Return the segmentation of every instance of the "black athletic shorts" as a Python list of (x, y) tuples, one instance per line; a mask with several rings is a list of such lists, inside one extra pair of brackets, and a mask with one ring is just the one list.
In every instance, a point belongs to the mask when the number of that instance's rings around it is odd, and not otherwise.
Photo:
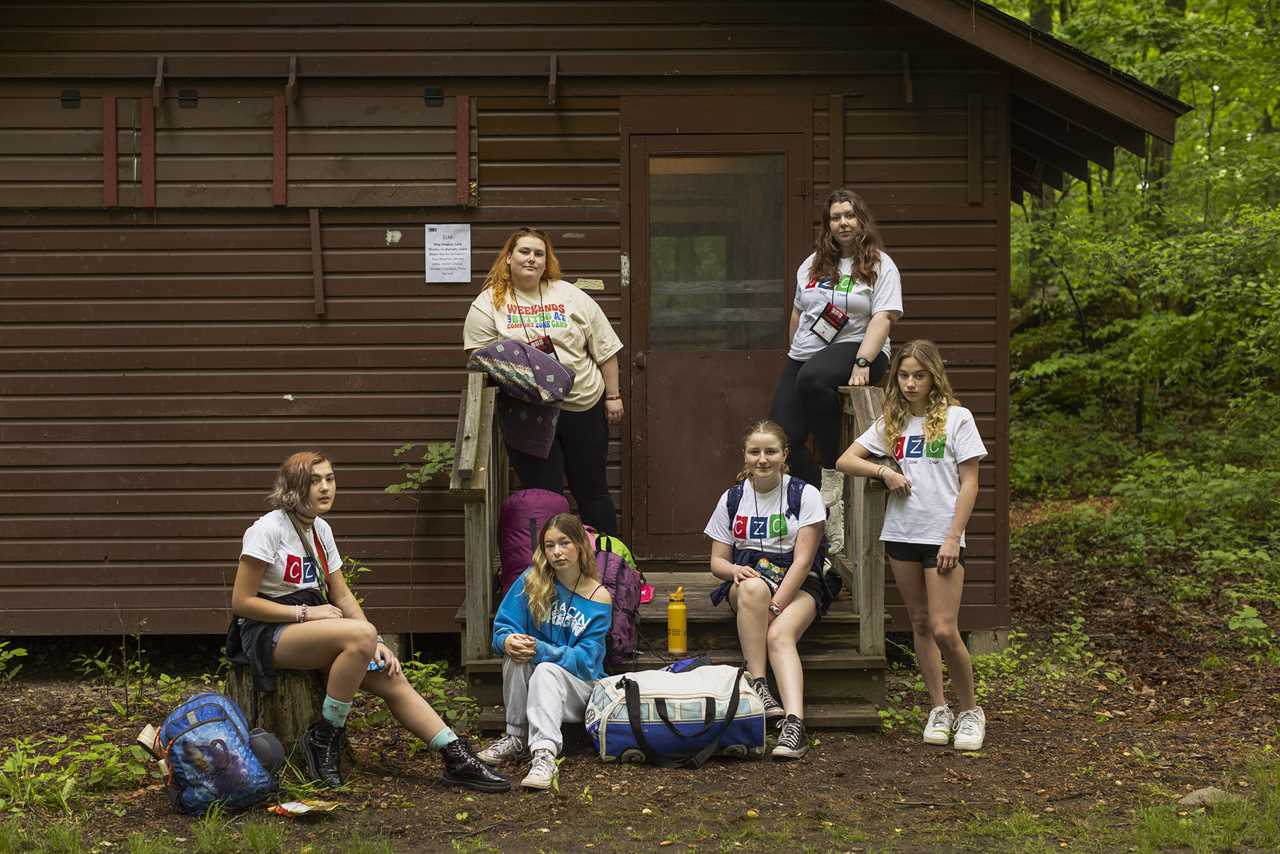
[[(940, 548), (939, 544), (925, 544), (884, 541), (885, 553), (892, 559), (904, 562), (914, 562), (921, 563), (923, 568), (937, 567), (937, 555)], [(965, 549), (961, 547), (959, 555), (959, 565), (964, 566)]]

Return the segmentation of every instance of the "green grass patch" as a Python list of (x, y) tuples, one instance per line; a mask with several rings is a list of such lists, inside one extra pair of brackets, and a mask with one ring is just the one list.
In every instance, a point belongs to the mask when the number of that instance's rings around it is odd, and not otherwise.
[(1188, 808), (1175, 805), (1165, 805), (1141, 809), (1135, 816), (1135, 828), (1138, 851), (1148, 853), (1189, 850), (1195, 854), (1243, 850), (1280, 851), (1280, 759), (1268, 757), (1251, 763), (1247, 773), (1250, 788), (1238, 801), (1226, 802), (1207, 808)]

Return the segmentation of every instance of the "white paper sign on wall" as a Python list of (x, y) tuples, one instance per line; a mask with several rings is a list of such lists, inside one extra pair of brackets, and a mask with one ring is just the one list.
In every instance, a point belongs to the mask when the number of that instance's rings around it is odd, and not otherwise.
[(471, 226), (465, 224), (429, 224), (425, 226), (425, 283), (471, 283)]

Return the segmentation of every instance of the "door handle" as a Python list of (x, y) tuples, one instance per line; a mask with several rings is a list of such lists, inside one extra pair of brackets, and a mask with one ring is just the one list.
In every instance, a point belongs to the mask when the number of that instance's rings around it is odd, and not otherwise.
[(638, 370), (645, 370), (647, 363), (646, 354), (642, 350), (634, 356), (632, 364)]

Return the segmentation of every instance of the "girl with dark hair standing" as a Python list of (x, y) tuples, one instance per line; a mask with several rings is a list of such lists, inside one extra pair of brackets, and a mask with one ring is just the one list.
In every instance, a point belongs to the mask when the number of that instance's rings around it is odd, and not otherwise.
[[(838, 189), (829, 194), (823, 208), (825, 225), (818, 234), (814, 252), (799, 265), (789, 331), (790, 349), (772, 401), (770, 419), (785, 428), (791, 448), (791, 468), (802, 480), (819, 485), (825, 506), (831, 509), (831, 518), (842, 518), (843, 479), (835, 467), (840, 450), (840, 406), (837, 390), (842, 385), (860, 386), (880, 383), (889, 363), (889, 328), (902, 314), (901, 282), (897, 266), (884, 250), (876, 222), (864, 200), (852, 190)], [(839, 551), (844, 525), (835, 523), (827, 529), (834, 550)], [(816, 465), (804, 444), (813, 435), (819, 458)]]
[(544, 460), (508, 445), (509, 457), (523, 488), (541, 488), (562, 494), (566, 480), (584, 520), (602, 533), (619, 534), (616, 510), (610, 494), (606, 475), (609, 425), (620, 424), (624, 414), (617, 355), (624, 346), (601, 309), (584, 291), (561, 279), (561, 268), (547, 234), (524, 226), (509, 236), (487, 275), (482, 292), (473, 301), (464, 324), (463, 348), (470, 352), (506, 338), (520, 341), (557, 357), (575, 376), (572, 388), (562, 403), (550, 455)]
[(405, 678), (398, 660), (366, 617), (340, 571), (343, 564), (330, 526), (323, 517), (332, 509), (338, 486), (331, 462), (315, 451), (302, 451), (292, 455), (282, 464), (267, 503), (273, 508), (245, 532), (232, 595), (232, 608), (237, 620), (229, 639), (228, 658), (253, 668), (255, 688), (273, 690), (276, 670), (318, 670), (325, 673), (326, 691), (321, 718), (306, 731), (301, 746), (311, 777), (332, 788), (345, 783), (340, 764), (346, 732), (345, 725), (357, 687), (383, 698), (394, 718), (441, 755), (445, 783), (487, 792), (506, 791), (511, 784), (477, 759), (466, 742), (458, 737)]

